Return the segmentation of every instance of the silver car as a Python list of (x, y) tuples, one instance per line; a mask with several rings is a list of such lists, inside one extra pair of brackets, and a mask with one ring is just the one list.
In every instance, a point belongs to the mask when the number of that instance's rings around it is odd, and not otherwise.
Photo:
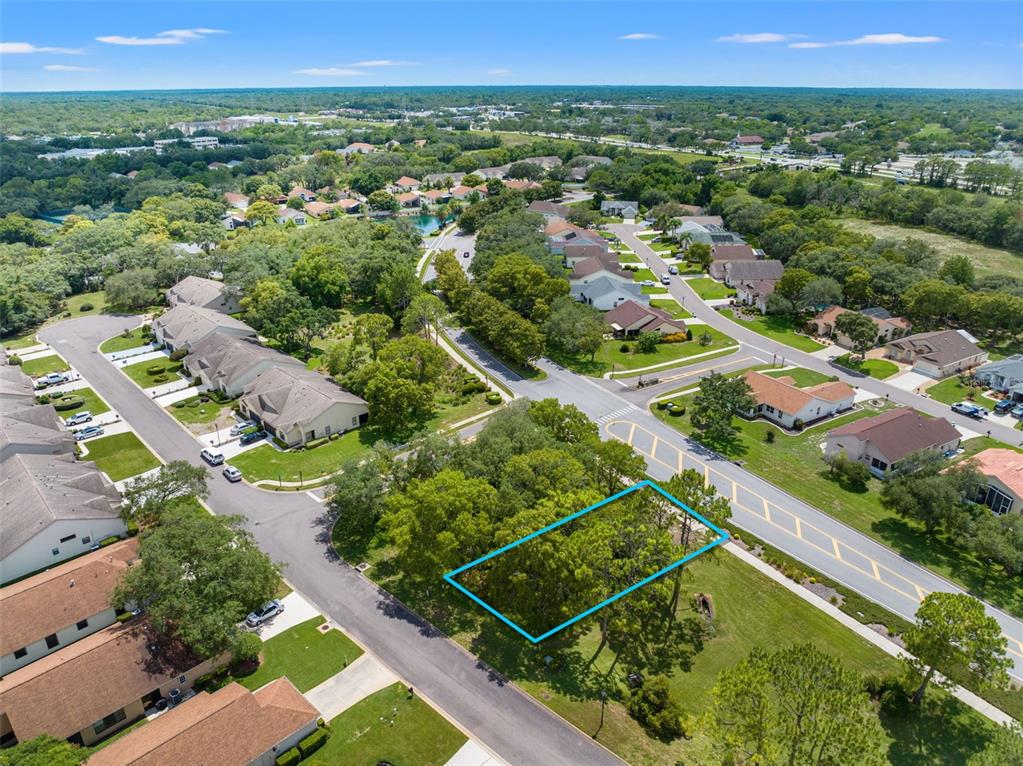
[(279, 600), (275, 599), (266, 603), (260, 608), (249, 613), (245, 621), (247, 626), (254, 628), (258, 626), (280, 613), (284, 611), (284, 604)]

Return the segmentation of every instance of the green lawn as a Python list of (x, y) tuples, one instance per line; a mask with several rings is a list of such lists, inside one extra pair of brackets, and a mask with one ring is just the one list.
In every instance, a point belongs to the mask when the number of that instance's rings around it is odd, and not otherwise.
[(686, 284), (697, 293), (700, 298), (704, 300), (710, 300), (727, 298), (735, 296), (735, 291), (727, 286), (708, 277), (700, 277), (686, 280)]
[(264, 643), (261, 650), (262, 662), (255, 672), (237, 680), (252, 691), (279, 677), (286, 676), (302, 692), (306, 692), (341, 671), (362, 654), (363, 650), (338, 629), (332, 629), (322, 634), (317, 627), (325, 622), (324, 617), (320, 616), (295, 626), (271, 638)]
[(683, 308), (677, 301), (673, 299), (651, 299), (650, 306), (661, 309), (672, 315), (676, 319), (685, 319), (689, 318), (693, 315)]
[(619, 262), (623, 264), (642, 264), (643, 262), (640, 257), (630, 252), (623, 252), (619, 250), (617, 252)]
[(211, 399), (201, 403), (200, 397), (196, 396), (182, 401), (184, 406), (171, 405), (165, 408), (175, 419), (184, 424), (203, 424), (212, 423), (224, 412), (233, 409), (236, 400), (232, 400), (225, 403), (219, 403)]
[(382, 763), (389, 763), (395, 766), (443, 766), (466, 741), (466, 737), (417, 695), (410, 699), (406, 688), (401, 684), (394, 684), (367, 697), (330, 721), (331, 735), (326, 745), (312, 756), (312, 761), (329, 766), (376, 766)]
[(67, 396), (81, 397), (85, 402), (80, 406), (69, 410), (63, 410), (58, 413), (61, 417), (66, 418), (78, 412), (87, 411), (91, 412), (94, 416), (106, 412), (110, 410), (109, 406), (90, 388), (82, 388), (69, 392)]
[(143, 332), (141, 326), (130, 331), (128, 335), (117, 335), (105, 341), (100, 345), (99, 350), (103, 353), (111, 353), (136, 348), (140, 346), (146, 345), (147, 341), (143, 340)]
[[(676, 343), (659, 343), (653, 353), (637, 353), (635, 341), (609, 340), (604, 341), (592, 361), (585, 355), (568, 356), (563, 354), (551, 354), (552, 358), (559, 363), (577, 372), (594, 377), (599, 377), (612, 370), (612, 364), (616, 373), (684, 359), (700, 354), (717, 351), (735, 345), (735, 341), (714, 329), (703, 326), (693, 327), (693, 340)], [(709, 345), (701, 345), (700, 339), (705, 329), (713, 339)], [(621, 350), (623, 345), (628, 347), (627, 353)], [(656, 375), (656, 370), (650, 373)]]
[[(118, 368), (142, 388), (148, 388), (163, 385), (181, 379), (177, 373), (182, 369), (182, 363), (173, 361), (166, 357), (162, 357), (123, 366)], [(159, 380), (162, 376), (164, 380)]]
[(790, 368), (792, 369), (769, 370), (763, 373), (772, 378), (787, 377), (792, 378), (796, 386), (800, 388), (805, 388), (829, 381), (838, 379), (836, 376), (830, 376), (811, 370), (803, 368)]
[[(71, 296), (66, 299), (67, 311), (71, 313), (71, 318), (94, 315), (102, 313), (106, 310), (108, 305), (104, 291), (94, 291), (96, 292), (84, 293)], [(91, 305), (92, 309), (82, 310), (85, 305)]]
[(67, 371), (71, 368), (64, 359), (55, 353), (50, 355), (39, 357), (29, 360), (23, 361), (21, 366), (24, 373), (33, 378), (42, 376), (50, 373)]
[(2, 339), (0, 342), (7, 351), (14, 351), (33, 346), (38, 344), (35, 327), (14, 334)]
[(157, 458), (139, 439), (134, 433), (128, 432), (88, 440), (82, 443), (89, 451), (85, 459), (95, 462), (98, 468), (106, 473), (112, 481), (119, 481), (145, 472), (158, 467), (161, 463)]
[(894, 363), (885, 359), (861, 359), (851, 354), (847, 354), (833, 360), (842, 366), (865, 374), (876, 379), (883, 380), (894, 375), (899, 372), (899, 367)]
[(987, 402), (982, 395), (983, 388), (965, 385), (960, 381), (959, 377), (954, 375), (925, 389), (927, 395), (938, 401), (951, 405), (971, 397), (977, 399), (979, 404), (990, 406), (994, 402)]
[(640, 282), (648, 280), (657, 282), (658, 280), (649, 268), (640, 268), (632, 273), (634, 283), (635, 282)]
[[(983, 565), (957, 545), (937, 536), (928, 535), (921, 526), (882, 507), (880, 500), (881, 481), (872, 477), (865, 488), (850, 487), (830, 478), (821, 456), (821, 445), (827, 432), (838, 426), (875, 414), (881, 410), (865, 407), (854, 412), (807, 429), (799, 435), (791, 435), (762, 420), (749, 421), (736, 417), (737, 437), (727, 444), (707, 444), (732, 459), (742, 460), (744, 467), (793, 495), (891, 548), (907, 558), (930, 569), (975, 593), (983, 593), (986, 599), (1017, 616), (1023, 617), (1023, 587), (1018, 580), (1000, 575), (985, 576)], [(654, 414), (669, 425), (687, 434), (694, 433), (689, 418), (692, 394), (671, 400), (686, 407), (688, 413), (679, 417), (669, 416), (666, 411), (653, 409)], [(981, 436), (963, 443), (969, 455), (987, 446), (1007, 446)], [(767, 443), (765, 434), (775, 431), (775, 442)]]
[(268, 443), (244, 452), (231, 459), (229, 463), (240, 470), (246, 479), (253, 482), (264, 479), (311, 482), (337, 470), (341, 463), (350, 458), (362, 455), (372, 448), (375, 438), (367, 428), (347, 432), (335, 440), (313, 449), (283, 452)]
[(735, 322), (768, 338), (808, 353), (823, 349), (823, 345), (804, 335), (796, 334), (796, 322), (790, 317), (774, 315), (759, 317), (752, 319), (740, 318), (732, 309), (722, 309), (719, 313)]

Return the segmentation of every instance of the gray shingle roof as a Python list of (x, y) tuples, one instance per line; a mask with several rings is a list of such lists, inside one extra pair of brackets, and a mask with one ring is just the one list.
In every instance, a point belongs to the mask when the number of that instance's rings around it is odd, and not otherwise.
[(914, 359), (922, 358), (943, 367), (982, 353), (981, 349), (956, 329), (915, 334), (903, 337), (886, 345), (911, 352)]
[(152, 322), (153, 327), (161, 329), (166, 337), (170, 338), (175, 346), (189, 345), (203, 339), (210, 333), (220, 329), (228, 329), (238, 335), (255, 336), (255, 331), (245, 323), (216, 311), (187, 304), (177, 304)]
[(223, 297), (226, 287), (223, 283), (209, 279), (196, 276), (187, 276), (166, 291), (167, 299), (170, 304), (184, 303), (196, 306), (205, 307), (215, 303), (226, 303)]
[(603, 276), (588, 283), (573, 286), (572, 291), (573, 296), (583, 296), (593, 302), (603, 296), (615, 293), (624, 293), (639, 298), (642, 294), (642, 286), (637, 283), (626, 283)]
[(237, 380), (257, 365), (273, 364), (279, 366), (291, 366), (304, 367), (301, 362), (294, 358), (260, 345), (254, 339), (238, 337), (224, 333), (212, 333), (190, 348), (190, 352), (183, 361), (188, 370), (193, 374), (203, 372), (213, 384), (220, 383), (226, 388), (233, 388)]
[(0, 370), (0, 414), (4, 414), (33, 405), (35, 401), (34, 387), (31, 379), (23, 372), (19, 366), (9, 365), (1, 365)]
[(241, 401), (249, 410), (257, 414), (264, 423), (273, 428), (287, 431), (296, 426), (306, 424), (319, 416), (327, 409), (337, 403), (357, 404), (366, 405), (363, 399), (343, 389), (324, 376), (303, 368), (277, 367), (260, 374), (246, 389)]
[(74, 444), (74, 437), (65, 427), (62, 420), (52, 405), (36, 405), (6, 413), (0, 420), (0, 453), (6, 453), (9, 448), (27, 444), (52, 446), (54, 452), (73, 452)]

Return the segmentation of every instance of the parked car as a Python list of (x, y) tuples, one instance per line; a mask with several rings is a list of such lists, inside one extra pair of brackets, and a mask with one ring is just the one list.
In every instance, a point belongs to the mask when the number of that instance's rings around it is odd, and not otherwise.
[(1010, 413), (1012, 416), (1018, 419), (1023, 419), (1023, 405), (1018, 405), (1011, 410)]
[(86, 423), (91, 421), (93, 417), (90, 411), (82, 411), (69, 417), (64, 421), (66, 426), (70, 427)]
[(1009, 412), (1015, 408), (1016, 404), (1013, 400), (1007, 399), (1003, 399), (994, 406), (994, 410), (996, 413), (1003, 414)]
[(208, 448), (202, 449), (200, 454), (203, 460), (212, 466), (217, 466), (223, 464), (225, 461), (225, 456), (221, 453)]
[(670, 285), (671, 280), (669, 274), (663, 274), (660, 279), (661, 283), (664, 285)]
[(69, 375), (65, 372), (55, 372), (43, 376), (36, 380), (35, 385), (37, 389), (68, 382), (70, 379)]
[(232, 427), (229, 432), (230, 436), (233, 437), (240, 435), (244, 432), (256, 425), (254, 421), (247, 420), (239, 423)]
[(104, 433), (104, 429), (100, 426), (89, 426), (76, 432), (75, 431), (74, 436), (76, 441), (81, 441), (101, 435)]
[(989, 413), (986, 409), (968, 402), (958, 402), (950, 406), (953, 412), (977, 419), (982, 419)]
[(679, 273), (678, 268), (677, 266), (673, 265), (669, 265), (668, 270), (669, 274), (673, 275), (677, 275)]
[(643, 286), (650, 287), (654, 286), (657, 284), (652, 280), (644, 280), (642, 283)]
[(234, 483), (242, 481), (242, 473), (236, 468), (228, 465), (223, 469), (222, 474), (228, 481)]
[(248, 626), (253, 628), (257, 627), (264, 622), (284, 611), (284, 606), (280, 600), (275, 599), (266, 603), (258, 609), (249, 613), (245, 621)]
[(243, 434), (239, 441), (240, 445), (244, 446), (266, 438), (267, 434), (265, 431), (255, 431)]

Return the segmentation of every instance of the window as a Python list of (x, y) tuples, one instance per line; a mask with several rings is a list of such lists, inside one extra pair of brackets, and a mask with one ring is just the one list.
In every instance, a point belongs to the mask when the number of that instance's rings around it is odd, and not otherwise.
[(988, 506), (995, 515), (1003, 515), (1011, 510), (1014, 502), (1013, 498), (995, 487), (990, 485), (986, 487), (980, 487), (978, 495), (977, 502)]
[(126, 715), (123, 708), (107, 716), (93, 725), (94, 733), (98, 735), (126, 719)]
[(61, 549), (57, 548), (52, 548), (51, 551), (52, 555), (57, 556), (55, 555), (59, 555)]
[(67, 542), (76, 538), (77, 536), (76, 534), (73, 534), (60, 538), (59, 543), (63, 543)]
[(27, 647), (21, 647), (23, 648), (16, 649), (13, 654), (15, 659), (21, 659), (27, 655)]
[(45, 641), (48, 649), (53, 649), (59, 645), (59, 640), (55, 633), (50, 635), (46, 636)]
[(88, 619), (84, 619), (76, 623), (76, 626), (79, 631), (83, 630), (88, 627), (89, 624)]
[(871, 458), (871, 467), (876, 469), (882, 472), (886, 471), (888, 467), (887, 463), (876, 458)]
[(91, 537), (89, 536), (85, 536), (81, 538), (81, 541), (83, 545), (87, 545), (91, 543)]

